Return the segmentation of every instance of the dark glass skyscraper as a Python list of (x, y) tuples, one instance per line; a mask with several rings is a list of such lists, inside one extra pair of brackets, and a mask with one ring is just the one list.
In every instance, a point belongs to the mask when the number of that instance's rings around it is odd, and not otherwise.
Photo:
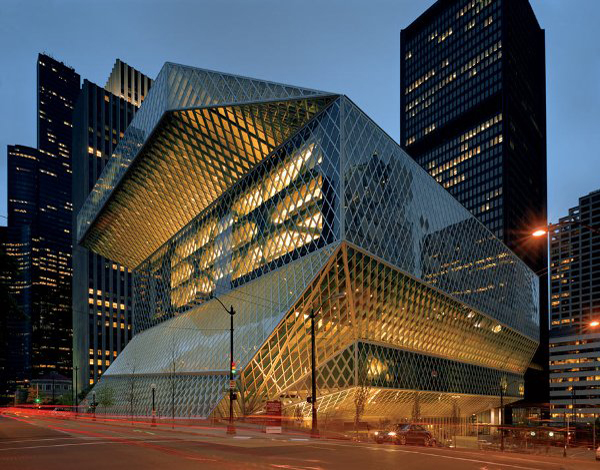
[[(537, 273), (546, 267), (546, 246), (528, 238), (533, 228), (546, 224), (546, 122), (545, 99), (545, 37), (527, 0), (439, 0), (410, 25), (401, 32), (401, 146), (441, 184)], [(544, 354), (547, 335), (546, 294), (542, 288), (541, 349), (535, 361), (542, 365), (548, 362)], [(542, 278), (540, 286), (547, 285)]]
[(9, 146), (7, 159), (8, 169), (8, 230), (6, 238), (7, 254), (17, 260), (18, 276), (12, 282), (12, 288), (24, 317), (24, 322), (13, 326), (14, 340), (22, 352), (19, 363), (22, 368), (15, 380), (34, 378), (52, 370), (68, 376), (71, 372), (71, 228), (72, 214), (71, 191), (71, 153), (72, 113), (79, 90), (79, 75), (70, 67), (46, 55), (39, 54), (37, 64), (37, 149), (23, 146)]
[[(96, 382), (131, 338), (132, 332), (131, 298), (132, 280), (129, 270), (74, 243), (73, 258), (73, 359), (77, 372), (78, 391)], [(117, 59), (106, 86), (117, 84), (111, 88), (116, 94), (85, 79), (75, 108), (73, 134), (73, 202), (76, 214), (89, 194), (137, 110), (136, 102), (141, 103), (152, 82), (149, 78)]]

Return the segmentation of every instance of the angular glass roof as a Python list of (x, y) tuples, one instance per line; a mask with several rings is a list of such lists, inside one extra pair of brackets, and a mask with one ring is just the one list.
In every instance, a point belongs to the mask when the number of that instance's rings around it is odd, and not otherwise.
[[(152, 88), (78, 215), (78, 240), (93, 240), (99, 245), (103, 255), (133, 267), (152, 252), (152, 248), (128, 247), (129, 256), (124, 259), (121, 254), (104, 252), (108, 245), (101, 242), (116, 234), (109, 231), (117, 204), (129, 204), (130, 211), (124, 211), (121, 216), (126, 222), (122, 229), (138, 230), (136, 218), (143, 211), (144, 219), (156, 222), (153, 217), (175, 211), (178, 215), (168, 229), (181, 222), (194, 210), (200, 210), (210, 203), (208, 193), (214, 195), (234, 181), (326, 106), (334, 97), (329, 93), (174, 64), (165, 63)], [(125, 186), (121, 185), (133, 161), (139, 158), (145, 169), (154, 172), (161, 172), (162, 190), (171, 190), (172, 195), (163, 194), (156, 185), (148, 195), (134, 192), (152, 180), (151, 173), (140, 173), (134, 181)], [(216, 186), (192, 198), (194, 185), (182, 189), (178, 182), (177, 189), (163, 185), (168, 181), (195, 179), (199, 185), (198, 167), (205, 169), (215, 163), (211, 177)], [(144, 242), (155, 248), (166, 240), (161, 237), (159, 242), (145, 237)], [(134, 199), (146, 203), (137, 207), (138, 215), (131, 203)], [(239, 105), (249, 104), (227, 112), (224, 105)], [(183, 112), (189, 108), (207, 108), (203, 111)], [(147, 212), (148, 200), (152, 209), (159, 212)], [(162, 205), (157, 200), (164, 197), (168, 200)], [(195, 168), (196, 174), (187, 172), (190, 168)], [(233, 161), (228, 161), (232, 154), (236, 154)], [(187, 199), (178, 201), (179, 194)], [(290, 104), (275, 104), (285, 100)], [(194, 138), (193, 133), (204, 133)], [(309, 102), (301, 98), (313, 98)], [(167, 137), (172, 132), (176, 137)]]

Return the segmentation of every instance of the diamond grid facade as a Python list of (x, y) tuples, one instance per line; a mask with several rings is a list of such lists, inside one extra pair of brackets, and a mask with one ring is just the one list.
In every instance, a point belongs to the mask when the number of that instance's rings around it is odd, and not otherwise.
[[(154, 85), (136, 117), (142, 114), (147, 103), (152, 111), (161, 97), (184, 90), (186, 110), (165, 111), (154, 119), (156, 127), (125, 160), (117, 155), (104, 184), (79, 213), (81, 243), (134, 269), (134, 338), (106, 372), (97, 388), (112, 387), (118, 399), (112, 412), (148, 414), (151, 382), (157, 385), (158, 409), (162, 414), (184, 416), (220, 414), (228, 408), (229, 317), (213, 296), (235, 307), (234, 360), (238, 365), (236, 413), (243, 415), (261, 412), (267, 399), (282, 399), (287, 411), (309, 413), (305, 400), (310, 388), (310, 311), (322, 304), (317, 321), (318, 407), (325, 413), (350, 415), (356, 390), (369, 387), (367, 416), (408, 416), (416, 399), (424, 416), (445, 416), (459, 408), (465, 414), (499, 405), (500, 383), (511, 383), (505, 394), (514, 401), (522, 395), (522, 378), (538, 343), (538, 288), (536, 275), (479, 223), (345, 96), (259, 82), (185, 67), (177, 68), (177, 81), (168, 81), (173, 65), (166, 64)], [(206, 100), (204, 85), (238, 83), (240, 96)], [(261, 98), (253, 90), (277, 90)]]

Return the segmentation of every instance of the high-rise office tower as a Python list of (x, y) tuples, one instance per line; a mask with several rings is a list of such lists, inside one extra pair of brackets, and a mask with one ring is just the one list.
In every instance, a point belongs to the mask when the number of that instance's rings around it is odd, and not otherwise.
[[(533, 229), (546, 224), (546, 122), (545, 99), (545, 38), (528, 0), (439, 0), (401, 32), (401, 146), (443, 186), (535, 271), (542, 274), (546, 266), (546, 245), (528, 237)], [(547, 302), (546, 283), (543, 277), (540, 282), (541, 294), (541, 346), (534, 361), (543, 368), (547, 366)], [(547, 388), (534, 394), (543, 402), (547, 395)], [(528, 383), (539, 385), (545, 381), (539, 375)]]
[(0, 404), (13, 403), (13, 393), (16, 387), (25, 386), (25, 382), (28, 378), (29, 364), (29, 343), (30, 335), (27, 321), (20, 306), (29, 302), (25, 297), (31, 293), (31, 284), (25, 276), (31, 274), (30, 265), (31, 253), (29, 231), (27, 227), (0, 227), (0, 303), (2, 310), (0, 317)]
[[(35, 308), (38, 324), (33, 324), (32, 341), (32, 370), (34, 377), (50, 370), (69, 376), (71, 372), (72, 327), (71, 322), (71, 228), (72, 220), (71, 175), (72, 116), (80, 85), (80, 76), (74, 69), (44, 54), (39, 54), (37, 66), (37, 146), (39, 154), (39, 182), (45, 181), (45, 186), (38, 187), (36, 233), (32, 233), (33, 241), (32, 263), (40, 268), (40, 276), (32, 281), (48, 288)], [(34, 250), (36, 241), (39, 245), (39, 251)], [(43, 272), (45, 263), (48, 267)]]
[[(31, 378), (32, 342), (33, 326), (40, 322), (40, 315), (34, 315), (40, 308), (40, 301), (44, 296), (44, 292), (48, 286), (42, 277), (46, 278), (45, 272), (54, 268), (48, 266), (49, 257), (36, 255), (34, 264), (34, 255), (40, 253), (40, 237), (31, 235), (38, 233), (38, 193), (47, 193), (53, 169), (44, 164), (44, 174), (40, 170), (41, 153), (36, 149), (24, 146), (8, 146), (7, 154), (8, 225), (5, 230), (3, 246), (7, 258), (12, 266), (7, 280), (10, 294), (18, 309), (18, 315), (10, 314), (11, 320), (6, 322), (7, 336), (7, 353), (8, 357), (6, 375), (10, 391), (17, 386), (24, 387), (26, 381)], [(53, 160), (43, 162), (52, 164)]]
[(117, 96), (138, 107), (140, 106), (148, 92), (153, 80), (119, 59), (117, 59), (114, 65), (110, 75), (105, 85), (105, 90)]
[[(132, 289), (132, 280), (130, 270), (73, 243), (73, 361), (77, 371), (77, 387), (79, 391), (96, 382), (132, 337), (131, 295)], [(107, 85), (112, 92), (85, 79), (74, 113), (73, 141), (73, 201), (76, 214), (89, 194), (137, 110), (135, 103), (141, 102), (152, 82), (149, 78), (117, 59)]]
[(563, 421), (566, 412), (571, 420), (594, 420), (600, 413), (600, 364), (598, 360), (600, 344), (600, 189), (579, 199), (579, 205), (569, 210), (569, 214), (561, 219), (550, 235), (551, 321), (550, 336), (550, 396), (553, 418)]
[(44, 54), (39, 54), (37, 63), (37, 149), (23, 146), (9, 146), (7, 155), (8, 213), (7, 253), (18, 260), (18, 274), (11, 288), (14, 292), (25, 321), (15, 327), (15, 342), (22, 351), (20, 362), (22, 370), (16, 380), (34, 378), (52, 370), (69, 376), (71, 372), (71, 230), (72, 214), (71, 191), (71, 161), (72, 113), (79, 90), (79, 75), (70, 67)]

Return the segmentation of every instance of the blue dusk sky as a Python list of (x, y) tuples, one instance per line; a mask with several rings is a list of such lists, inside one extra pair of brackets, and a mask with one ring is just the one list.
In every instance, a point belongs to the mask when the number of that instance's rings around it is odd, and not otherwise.
[[(103, 86), (117, 56), (151, 77), (155, 77), (164, 62), (168, 61), (346, 94), (398, 142), (399, 135), (399, 32), (432, 4), (434, 0), (188, 0), (124, 0), (116, 1), (46, 0), (40, 1), (0, 0), (0, 215), (6, 215), (6, 147), (9, 143), (36, 146), (36, 60), (38, 52), (45, 52), (75, 68), (82, 77)], [(600, 0), (530, 0), (539, 22), (546, 32), (549, 219), (554, 222), (578, 202), (578, 197), (600, 188), (600, 118), (600, 42), (597, 35), (600, 18)]]

